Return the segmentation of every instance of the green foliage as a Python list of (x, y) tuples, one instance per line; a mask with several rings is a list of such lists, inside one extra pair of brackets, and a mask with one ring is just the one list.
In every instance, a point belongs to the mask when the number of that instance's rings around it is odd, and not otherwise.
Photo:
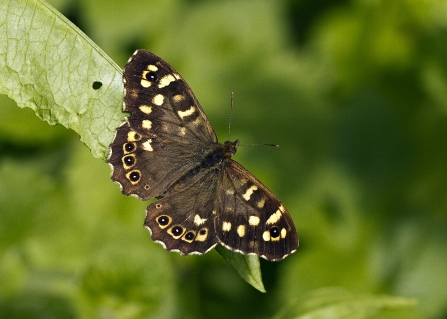
[[(106, 108), (107, 105), (117, 99), (122, 99), (117, 81), (121, 81), (116, 65), (76, 27), (44, 2), (18, 2), (4, 7), (5, 25), (5, 38), (3, 51), (7, 53), (2, 65), (4, 70), (19, 70), (15, 72), (4, 72), (0, 88), (20, 105), (32, 108), (38, 116), (52, 124), (61, 124), (76, 131), (94, 154), (105, 158), (108, 150), (99, 139), (106, 138), (106, 145), (110, 144), (112, 134), (118, 125), (113, 126), (112, 132), (107, 128), (110, 122), (114, 123), (113, 118), (119, 119), (122, 114), (117, 108)], [(264, 292), (260, 270), (253, 269), (256, 264), (259, 269), (259, 262), (253, 262), (253, 257), (237, 256), (230, 252), (221, 255), (229, 259), (228, 263), (236, 268), (243, 278)], [(77, 98), (85, 95), (89, 93), (87, 100), (79, 102)], [(41, 27), (39, 21), (53, 21)], [(102, 78), (111, 79), (112, 83), (102, 82)], [(251, 264), (251, 270), (247, 276), (247, 264)], [(103, 84), (108, 87), (99, 91)], [(90, 81), (90, 77), (101, 81)], [(20, 23), (19, 19), (29, 23)], [(17, 38), (21, 39), (17, 45)], [(25, 81), (33, 88), (28, 87)], [(234, 262), (237, 259), (243, 262)], [(116, 89), (110, 93), (111, 88)]]
[[(106, 157), (109, 142), (121, 118), (112, 106), (119, 105), (122, 98), (121, 69), (101, 50), (63, 16), (43, 1), (2, 1), (0, 5), (0, 50), (1, 54), (0, 93), (6, 94), (21, 107), (29, 107), (35, 111), (37, 116), (51, 124), (61, 124), (77, 132), (96, 157)], [(101, 91), (92, 88), (95, 81), (100, 81), (104, 87)]]
[(235, 269), (241, 277), (255, 288), (262, 292), (266, 292), (263, 284), (261, 275), (259, 258), (255, 256), (248, 256), (233, 252), (219, 245), (214, 248), (218, 251), (227, 262), (230, 265), (235, 268)]
[[(73, 34), (70, 22), (42, 1), (1, 1), (0, 7), (0, 90), (51, 124), (63, 124), (50, 127), (27, 109), (18, 109), (7, 97), (0, 97), (2, 116), (0, 120), (0, 313), (9, 318), (226, 318), (231, 317), (262, 318), (430, 318), (446, 316), (447, 290), (447, 201), (446, 95), (447, 71), (445, 56), (447, 18), (442, 3), (422, 1), (337, 1), (318, 6), (309, 1), (152, 1), (58, 0), (51, 3), (84, 30), (120, 67), (116, 66), (100, 49), (81, 33)], [(261, 262), (266, 293), (262, 294), (248, 285), (213, 251), (203, 256), (182, 257), (153, 243), (142, 226), (146, 203), (119, 195), (118, 186), (109, 180), (110, 170), (104, 162), (93, 158), (78, 136), (97, 158), (104, 158), (115, 128), (124, 116), (119, 111), (122, 97), (121, 68), (136, 48), (149, 49), (166, 59), (186, 78), (202, 104), (221, 140), (226, 139), (230, 94), (235, 91), (232, 136), (246, 143), (278, 143), (280, 148), (240, 147), (235, 158), (262, 180), (281, 198), (294, 218), (300, 237), (300, 249), (280, 263)], [(259, 267), (234, 259), (249, 279)], [(94, 81), (103, 83), (100, 89), (92, 88)]]
[(374, 318), (381, 317), (385, 318), (388, 314), (392, 319), (396, 314), (396, 310), (415, 306), (418, 302), (405, 298), (378, 295), (360, 294), (356, 294), (350, 293), (340, 288), (330, 287), (313, 291), (303, 296), (297, 300), (286, 309), (274, 316), (274, 319), (288, 318), (305, 319), (315, 319), (322, 318), (329, 319)]

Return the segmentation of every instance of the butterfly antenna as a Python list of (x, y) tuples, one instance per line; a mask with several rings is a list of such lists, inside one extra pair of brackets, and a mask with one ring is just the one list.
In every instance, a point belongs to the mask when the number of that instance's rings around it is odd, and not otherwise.
[(234, 92), (231, 92), (231, 96), (230, 111), (230, 119), (228, 121), (228, 139), (227, 141), (231, 140), (230, 139), (231, 131), (231, 119), (233, 116), (233, 106), (234, 96)]
[(228, 141), (230, 141), (231, 126), (232, 116), (233, 107), (234, 97), (234, 92), (232, 92), (231, 95), (230, 112), (229, 117), (228, 134)]
[(266, 146), (279, 147), (279, 145), (278, 144), (266, 143), (264, 144), (239, 144), (239, 146)]
[[(232, 92), (231, 95), (230, 112), (229, 117), (228, 136), (228, 141), (230, 141), (231, 125), (233, 108), (234, 100), (234, 92)], [(279, 147), (279, 145), (277, 144), (265, 143), (267, 144), (239, 144), (239, 146), (268, 146)]]

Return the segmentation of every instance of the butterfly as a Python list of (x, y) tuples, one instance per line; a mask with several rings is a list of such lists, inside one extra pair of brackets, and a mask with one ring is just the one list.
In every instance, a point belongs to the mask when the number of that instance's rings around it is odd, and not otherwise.
[(120, 184), (122, 192), (127, 195), (133, 195), (143, 200), (159, 198), (147, 207), (144, 225), (150, 231), (152, 239), (169, 251), (177, 251), (184, 255), (205, 253), (218, 244), (237, 252), (256, 255), (272, 261), (280, 261), (298, 248), (298, 237), (292, 218), (280, 200), (252, 174), (231, 158), (236, 152), (239, 141), (230, 141), (220, 144), (208, 119), (191, 89), (181, 75), (168, 63), (153, 53), (138, 49), (128, 61), (124, 69), (124, 91), (123, 110), (132, 113), (118, 129), (110, 148), (108, 162), (112, 168), (112, 179)]

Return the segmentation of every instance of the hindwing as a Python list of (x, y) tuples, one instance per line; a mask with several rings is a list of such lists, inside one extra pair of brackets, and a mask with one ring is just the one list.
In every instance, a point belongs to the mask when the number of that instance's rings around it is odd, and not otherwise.
[(216, 169), (209, 169), (209, 167), (198, 167), (192, 170), (168, 189), (164, 197), (149, 205), (146, 216), (145, 225), (150, 231), (153, 240), (162, 244), (168, 251), (177, 251), (183, 254), (201, 254), (206, 252), (215, 246), (218, 242), (215, 232), (215, 218), (218, 213), (216, 206), (216, 193), (219, 182), (220, 171)]
[(298, 245), (298, 236), (293, 222), (290, 215), (280, 200), (254, 176), (238, 163), (229, 159), (222, 173), (221, 180), (218, 191), (218, 213), (215, 220), (216, 233), (220, 243), (230, 249), (246, 254), (254, 254), (269, 260), (276, 261), (281, 260), (296, 250)]

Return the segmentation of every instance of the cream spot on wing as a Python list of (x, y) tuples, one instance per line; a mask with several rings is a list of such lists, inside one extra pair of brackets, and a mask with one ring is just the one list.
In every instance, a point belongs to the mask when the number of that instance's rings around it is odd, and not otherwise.
[(232, 226), (231, 222), (223, 222), (222, 226), (222, 230), (225, 231), (230, 231)]
[(188, 110), (184, 111), (179, 111), (177, 112), (179, 116), (183, 119), (184, 117), (189, 116), (193, 114), (194, 114), (195, 110), (194, 106), (191, 106)]
[(250, 216), (248, 222), (249, 220), (249, 224), (252, 226), (257, 226), (260, 222), (260, 218), (257, 216)]
[(152, 84), (151, 82), (145, 79), (141, 79), (140, 83), (142, 87), (147, 88), (151, 86)]
[(156, 106), (161, 106), (163, 104), (164, 100), (164, 96), (160, 94), (158, 94), (154, 96), (152, 100), (153, 104), (158, 105)]
[(151, 147), (152, 139), (149, 139), (143, 143), (142, 146), (144, 150), (152, 152), (153, 150), (152, 145)]
[(234, 194), (234, 190), (232, 189), (227, 189), (226, 192), (227, 195), (233, 195)]
[(179, 74), (177, 73), (175, 73), (173, 74), (176, 79), (179, 80), (181, 78)]
[(176, 81), (175, 77), (173, 75), (169, 74), (160, 79), (158, 87), (161, 88), (168, 86), (170, 83)]
[(261, 198), (256, 204), (258, 208), (263, 208), (265, 203), (265, 198)]
[(198, 214), (196, 214), (194, 220), (194, 224), (197, 226), (199, 226), (205, 223), (207, 219), (205, 218), (202, 219)]
[(200, 117), (197, 117), (196, 120), (195, 120), (191, 123), (196, 126), (200, 126), (198, 125), (202, 122), (201, 121)]
[(186, 98), (183, 95), (179, 94), (176, 95), (172, 98), (175, 103), (177, 103), (182, 101)]
[(214, 215), (216, 215), (216, 210), (213, 210), (212, 213)]
[(254, 192), (254, 191), (258, 189), (259, 188), (255, 185), (252, 185), (252, 186), (248, 188), (244, 194), (241, 196), (247, 201), (249, 201), (251, 196)]
[(285, 211), (285, 207), (282, 205), (280, 205), (279, 209), (283, 214)]
[(241, 238), (245, 236), (245, 225), (239, 225), (237, 229), (237, 232), (238, 234)]
[(262, 236), (265, 242), (266, 241), (270, 241), (270, 232), (268, 231), (264, 231), (263, 235)]
[(280, 219), (282, 215), (280, 209), (277, 210), (277, 211), (270, 216), (266, 222), (266, 225), (273, 224), (277, 223)]
[(147, 66), (147, 70), (152, 71), (158, 71), (158, 67), (155, 65), (150, 64), (150, 65)]
[(146, 114), (150, 114), (152, 112), (152, 108), (151, 106), (143, 105), (142, 105), (139, 107), (140, 111), (141, 111)]
[(282, 228), (281, 231), (281, 238), (285, 238), (287, 234), (287, 230), (284, 228)]
[(152, 122), (149, 120), (143, 120), (142, 123), (142, 127), (148, 130), (150, 130), (152, 126)]
[[(138, 98), (138, 93), (134, 90), (127, 90), (125, 94), (126, 95), (130, 96), (134, 100)], [(126, 110), (125, 104), (123, 100), (123, 110)]]
[(183, 136), (186, 134), (186, 128), (184, 127), (180, 127), (179, 132), (180, 135)]
[(132, 142), (137, 141), (141, 139), (141, 135), (140, 135), (134, 131), (129, 131), (128, 134), (128, 139), (126, 139), (130, 142)]
[(208, 228), (203, 228), (199, 230), (196, 236), (195, 241), (200, 241), (202, 242), (206, 240), (208, 236)]

